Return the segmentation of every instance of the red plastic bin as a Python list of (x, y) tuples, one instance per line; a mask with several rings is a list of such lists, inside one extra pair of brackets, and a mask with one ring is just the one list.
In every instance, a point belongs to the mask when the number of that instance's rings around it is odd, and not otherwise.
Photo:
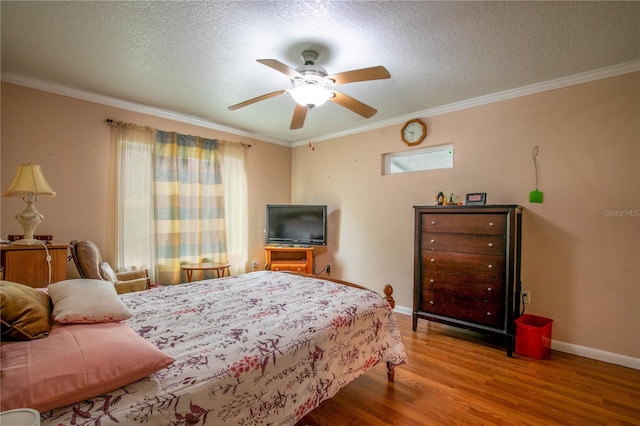
[(516, 353), (522, 355), (536, 359), (544, 359), (550, 354), (552, 327), (553, 320), (543, 317), (526, 314), (515, 320), (516, 326)]

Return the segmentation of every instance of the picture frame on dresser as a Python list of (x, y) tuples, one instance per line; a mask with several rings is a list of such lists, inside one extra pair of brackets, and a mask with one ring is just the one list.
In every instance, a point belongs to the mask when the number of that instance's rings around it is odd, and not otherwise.
[(479, 193), (470, 193), (466, 194), (465, 201), (465, 205), (485, 205), (486, 203), (486, 192), (483, 192)]

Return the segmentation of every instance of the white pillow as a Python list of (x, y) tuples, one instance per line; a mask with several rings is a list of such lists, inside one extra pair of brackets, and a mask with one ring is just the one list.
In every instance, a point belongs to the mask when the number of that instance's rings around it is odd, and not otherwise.
[(99, 265), (99, 272), (103, 279), (109, 281), (115, 284), (118, 280), (117, 276), (111, 267), (107, 262), (104, 262)]
[(95, 323), (120, 321), (130, 318), (132, 315), (117, 294), (112, 282), (90, 279), (73, 279), (54, 283), (49, 286), (49, 294), (53, 303), (53, 316), (55, 322), (64, 324), (79, 323)]

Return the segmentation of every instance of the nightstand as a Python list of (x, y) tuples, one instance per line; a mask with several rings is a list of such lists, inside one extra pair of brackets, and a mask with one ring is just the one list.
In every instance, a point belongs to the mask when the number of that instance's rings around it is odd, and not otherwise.
[(42, 287), (46, 287), (49, 283), (49, 267), (47, 261), (47, 251), (51, 259), (51, 283), (64, 280), (66, 279), (66, 269), (68, 245), (56, 243), (47, 243), (46, 248), (42, 245), (21, 246), (17, 245), (0, 245), (0, 265), (4, 268), (3, 275), (5, 280), (24, 284), (35, 288)]

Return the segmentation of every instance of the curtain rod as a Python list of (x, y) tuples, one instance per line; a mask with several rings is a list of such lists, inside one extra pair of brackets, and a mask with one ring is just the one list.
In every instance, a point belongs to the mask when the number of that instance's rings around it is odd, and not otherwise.
[(108, 118), (105, 121), (107, 124), (113, 127), (130, 129), (133, 130), (152, 132), (152, 133), (157, 131), (157, 129), (147, 126), (138, 125), (133, 123), (129, 123), (121, 121), (118, 121)]
[[(155, 132), (159, 130), (148, 126), (143, 126), (131, 123), (121, 121), (117, 121), (110, 118), (107, 118), (105, 121), (107, 124), (113, 127), (133, 129), (134, 130)], [(219, 143), (224, 144), (230, 144), (232, 145), (237, 144), (242, 146), (246, 148), (250, 148), (253, 146), (244, 142), (238, 142), (222, 140), (218, 140)]]

